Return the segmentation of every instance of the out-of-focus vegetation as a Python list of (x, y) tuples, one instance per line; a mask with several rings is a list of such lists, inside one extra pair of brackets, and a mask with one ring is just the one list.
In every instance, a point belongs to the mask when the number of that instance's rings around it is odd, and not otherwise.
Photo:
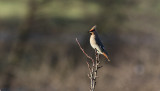
[(160, 89), (159, 85), (160, 83), (160, 56), (159, 58), (160, 52), (160, 30), (159, 32), (160, 24), (160, 0), (85, 0), (1, 0), (0, 3), (0, 72), (0, 89), (4, 90), (33, 91), (84, 91), (89, 90), (89, 80), (87, 76), (88, 70), (85, 60), (88, 60), (81, 51), (75, 41), (76, 36), (77, 37), (88, 54), (94, 57), (94, 50), (90, 47), (88, 30), (94, 25), (97, 25), (97, 30), (104, 44), (110, 55), (111, 63), (107, 64), (105, 62), (105, 58), (101, 56), (101, 63), (103, 67), (98, 74), (99, 76), (96, 91), (156, 91)]

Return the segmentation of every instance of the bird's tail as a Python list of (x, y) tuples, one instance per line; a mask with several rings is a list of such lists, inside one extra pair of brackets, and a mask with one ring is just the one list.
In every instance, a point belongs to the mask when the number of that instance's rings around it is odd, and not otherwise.
[(107, 59), (109, 62), (110, 60), (108, 56), (107, 53), (103, 52), (103, 54)]

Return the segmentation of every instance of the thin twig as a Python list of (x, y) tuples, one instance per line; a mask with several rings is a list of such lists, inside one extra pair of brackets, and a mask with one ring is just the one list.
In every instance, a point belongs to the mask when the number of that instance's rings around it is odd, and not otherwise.
[(81, 46), (77, 38), (76, 37), (76, 41), (79, 46), (81, 50), (86, 56), (87, 58), (91, 59), (94, 64), (94, 59), (87, 54)]
[(86, 60), (86, 62), (88, 66), (89, 71), (91, 72), (91, 68), (88, 62)]

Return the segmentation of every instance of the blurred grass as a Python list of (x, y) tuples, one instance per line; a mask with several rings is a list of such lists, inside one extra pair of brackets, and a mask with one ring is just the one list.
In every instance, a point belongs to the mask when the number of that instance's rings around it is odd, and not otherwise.
[(50, 15), (50, 17), (59, 17), (73, 19), (81, 19), (86, 17), (87, 16), (92, 16), (90, 15), (94, 16), (98, 15), (101, 10), (100, 6), (94, 2), (90, 3), (85, 2), (81, 1), (77, 0), (79, 1), (75, 1), (69, 0), (71, 1), (63, 1), (65, 2), (57, 1), (53, 1), (50, 3), (42, 7), (42, 9), (40, 9), (40, 12), (44, 14)]
[(6, 0), (0, 0), (0, 19), (16, 18), (20, 18), (23, 19), (26, 17), (27, 13), (27, 7), (28, 9), (27, 4), (27, 0), (14, 0), (10, 1)]
[[(57, 17), (73, 19), (81, 19), (86, 17), (86, 16), (90, 17), (91, 16), (97, 16), (101, 10), (100, 6), (95, 2), (90, 3), (90, 2), (85, 3), (85, 2), (79, 0), (75, 1), (69, 0), (71, 1), (64, 1), (64, 2), (56, 0), (53, 0), (49, 3), (45, 4), (41, 7), (40, 8), (38, 12), (39, 15), (50, 15), (47, 17)], [(16, 17), (24, 19), (27, 15), (28, 11), (28, 5), (27, 7), (28, 1), (26, 0), (18, 0), (8, 1), (2, 0), (4, 1), (0, 1), (0, 18), (3, 19), (12, 18)], [(40, 1), (39, 2), (40, 4)]]

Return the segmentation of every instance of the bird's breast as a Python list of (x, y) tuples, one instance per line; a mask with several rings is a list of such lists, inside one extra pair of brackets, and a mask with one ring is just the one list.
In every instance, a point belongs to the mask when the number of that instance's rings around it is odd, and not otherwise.
[(90, 38), (90, 43), (93, 48), (95, 48), (96, 43), (95, 36), (96, 35), (91, 35)]
[(90, 45), (93, 46), (91, 47), (95, 49), (96, 48), (97, 50), (98, 46), (96, 42), (96, 38), (95, 40), (96, 36), (95, 35), (91, 35), (90, 40)]
[(98, 53), (102, 54), (102, 52), (100, 48), (96, 42), (96, 36), (95, 35), (91, 35), (90, 38), (90, 44), (93, 49), (97, 49)]

